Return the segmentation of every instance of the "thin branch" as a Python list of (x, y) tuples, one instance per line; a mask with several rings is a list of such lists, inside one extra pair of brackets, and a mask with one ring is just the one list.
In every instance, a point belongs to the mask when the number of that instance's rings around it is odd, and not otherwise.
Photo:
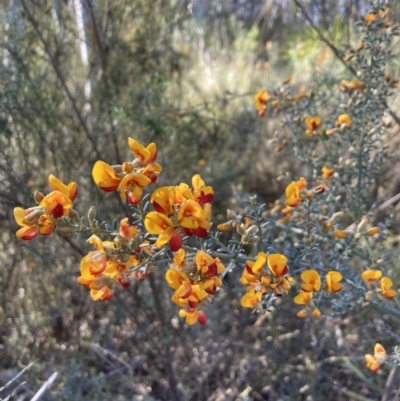
[(396, 378), (397, 372), (399, 368), (398, 366), (393, 366), (393, 368), (391, 370), (387, 380), (386, 383), (383, 396), (381, 400), (382, 401), (390, 401), (390, 394), (394, 383)]
[(56, 379), (58, 375), (57, 371), (56, 373), (55, 371), (41, 387), (31, 400), (32, 401), (38, 401), (42, 396), (52, 385)]
[[(344, 61), (343, 54), (329, 39), (325, 37), (321, 31), (316, 25), (313, 20), (307, 12), (303, 5), (301, 4), (300, 0), (293, 0), (294, 4), (299, 8), (303, 16), (310, 26), (315, 32), (323, 43), (325, 43), (332, 51), (335, 56), (351, 73), (357, 77), (357, 71), (349, 64)], [(387, 99), (382, 99), (382, 103), (389, 112), (389, 113), (398, 125), (400, 125), (400, 117), (395, 114), (390, 108), (386, 100)]]
[(101, 160), (101, 154), (98, 149), (95, 140), (90, 132), (85, 120), (82, 114), (77, 105), (76, 101), (68, 87), (62, 73), (47, 41), (44, 37), (40, 29), (38, 23), (26, 4), (25, 0), (21, 0), (21, 4), (26, 14), (27, 18), (33, 27), (37, 35), (42, 43), (49, 58), (52, 66), (62, 86), (63, 87), (81, 125), (87, 137), (92, 144), (93, 148), (96, 153), (96, 156)]

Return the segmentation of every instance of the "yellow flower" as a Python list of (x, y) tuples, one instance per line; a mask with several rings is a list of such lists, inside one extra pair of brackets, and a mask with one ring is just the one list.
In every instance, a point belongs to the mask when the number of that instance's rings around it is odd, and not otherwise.
[(336, 271), (330, 271), (327, 273), (326, 280), (326, 291), (331, 292), (337, 292), (341, 290), (343, 286), (340, 282), (342, 279), (342, 274)]
[(155, 244), (160, 249), (165, 243), (169, 242), (172, 251), (174, 252), (180, 249), (182, 244), (182, 238), (180, 234), (176, 230), (173, 223), (170, 218), (161, 213), (155, 212), (150, 212), (146, 215), (144, 223), (147, 231), (151, 234), (159, 236)]
[(182, 317), (186, 318), (186, 322), (188, 325), (192, 325), (196, 323), (198, 321), (200, 324), (205, 325), (207, 321), (207, 317), (204, 311), (199, 310), (195, 309), (181, 309), (179, 312), (179, 316)]
[(24, 240), (30, 240), (34, 239), (38, 235), (50, 235), (54, 228), (54, 223), (50, 217), (46, 214), (45, 208), (38, 206), (32, 208), (24, 209), (20, 207), (15, 207), (13, 213), (16, 221), (18, 225), (22, 227), (18, 230), (16, 234), (17, 238)]
[(99, 160), (95, 164), (92, 171), (92, 175), (95, 182), (97, 186), (106, 192), (110, 192), (114, 191), (118, 188), (121, 178), (118, 176), (113, 167), (104, 162)]
[(294, 303), (300, 305), (305, 305), (311, 302), (313, 298), (313, 294), (312, 292), (300, 291), (298, 295), (294, 298)]
[(335, 171), (332, 169), (325, 166), (323, 166), (322, 169), (322, 177), (325, 178), (331, 178), (334, 174)]
[(286, 275), (288, 272), (287, 259), (284, 255), (280, 254), (271, 254), (267, 256), (267, 261), (269, 270), (270, 270), (275, 277), (280, 277)]
[(257, 291), (257, 293), (254, 289), (250, 289), (241, 299), (241, 306), (243, 307), (250, 308), (254, 308), (261, 302), (262, 294), (262, 293)]
[(143, 192), (143, 188), (151, 184), (152, 182), (150, 178), (140, 173), (136, 172), (132, 172), (123, 177), (119, 184), (117, 189), (121, 192), (122, 199), (126, 199), (127, 196), (133, 198), (140, 199)]
[(391, 279), (387, 277), (382, 277), (381, 282), (380, 280), (381, 295), (389, 299), (390, 299), (397, 295), (397, 291), (390, 288), (393, 286), (393, 283)]
[(367, 235), (372, 236), (378, 233), (379, 232), (379, 228), (377, 227), (372, 227), (368, 229), (365, 233)]
[(306, 292), (310, 292), (319, 291), (321, 286), (321, 279), (319, 273), (315, 270), (304, 270), (301, 275), (301, 279), (303, 282), (301, 285), (301, 289)]
[(195, 259), (198, 272), (203, 275), (210, 277), (218, 275), (224, 272), (225, 268), (218, 258), (214, 258), (205, 252), (199, 250), (196, 255), (196, 259)]
[(337, 119), (335, 125), (339, 127), (347, 127), (345, 128), (351, 127), (351, 117), (347, 114), (341, 114)]
[(317, 131), (320, 126), (322, 122), (322, 119), (318, 116), (310, 116), (305, 118), (305, 123), (308, 129), (306, 131), (306, 135), (308, 136), (312, 136), (315, 131)]
[(63, 216), (68, 216), (69, 212), (73, 205), (71, 200), (65, 195), (61, 192), (57, 191), (54, 191), (49, 194), (43, 198), (39, 205), (45, 209), (48, 214), (54, 218), (59, 218)]
[(214, 196), (214, 191), (212, 187), (210, 186), (206, 186), (204, 181), (201, 177), (201, 176), (197, 174), (192, 177), (192, 185), (193, 189), (192, 191), (195, 199), (198, 204), (202, 206), (206, 203), (207, 203), (211, 202)]
[(348, 232), (347, 234), (344, 230), (336, 230), (335, 229), (334, 234), (337, 238), (343, 239), (347, 237), (348, 236)]
[(369, 369), (374, 372), (377, 372), (380, 368), (381, 363), (382, 363), (386, 360), (387, 356), (385, 348), (380, 344), (378, 343), (377, 342), (374, 348), (374, 356), (373, 356), (369, 354), (365, 355), (365, 361), (368, 369)]
[(77, 188), (77, 184), (74, 182), (72, 182), (67, 185), (66, 185), (61, 181), (53, 175), (50, 175), (48, 179), (50, 185), (54, 191), (58, 191), (63, 193), (66, 196), (72, 201), (75, 199), (78, 193)]
[(364, 271), (361, 275), (362, 279), (367, 283), (372, 283), (380, 279), (382, 275), (382, 272), (379, 270), (372, 270), (371, 269)]
[(302, 190), (307, 187), (307, 182), (302, 176), (298, 182), (294, 181), (292, 182), (286, 187), (285, 192), (287, 199), (285, 202), (286, 206), (294, 207), (298, 205), (302, 200), (301, 195)]
[(136, 237), (139, 232), (137, 228), (129, 224), (129, 218), (125, 218), (120, 221), (119, 236), (120, 237), (124, 240), (128, 242), (134, 238)]
[(150, 143), (146, 148), (137, 141), (131, 138), (128, 138), (128, 145), (130, 149), (140, 161), (140, 162), (144, 164), (148, 164), (152, 163), (156, 160), (157, 156), (157, 149), (155, 144), (154, 143)]
[(254, 97), (254, 103), (255, 107), (258, 112), (259, 115), (262, 116), (265, 114), (266, 106), (270, 98), (269, 93), (264, 90), (260, 90)]
[(342, 80), (339, 86), (339, 90), (342, 92), (351, 92), (360, 89), (362, 89), (363, 83), (355, 78), (353, 78), (351, 82), (350, 82), (346, 80)]

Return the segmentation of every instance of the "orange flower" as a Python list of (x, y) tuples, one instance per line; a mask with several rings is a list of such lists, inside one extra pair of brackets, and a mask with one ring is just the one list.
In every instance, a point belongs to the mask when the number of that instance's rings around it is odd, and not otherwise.
[(214, 258), (205, 252), (199, 250), (196, 255), (196, 263), (198, 272), (202, 275), (205, 275), (209, 277), (215, 276), (220, 274), (224, 272), (225, 268), (218, 258)]
[(151, 179), (143, 174), (135, 172), (132, 172), (123, 177), (119, 184), (117, 189), (121, 192), (122, 199), (124, 199), (128, 196), (133, 198), (140, 199), (143, 192), (143, 188), (151, 184)]
[(63, 193), (66, 196), (72, 201), (75, 199), (78, 193), (77, 188), (77, 184), (74, 182), (72, 182), (67, 185), (66, 185), (61, 181), (53, 175), (50, 175), (48, 179), (50, 185), (54, 191), (58, 191)]
[(372, 236), (378, 233), (379, 232), (379, 228), (377, 227), (372, 227), (368, 229), (365, 233), (366, 235), (371, 236)]
[(128, 145), (130, 149), (135, 155), (139, 160), (140, 162), (144, 164), (148, 164), (152, 163), (156, 160), (157, 156), (157, 149), (155, 143), (150, 143), (146, 148), (137, 141), (131, 138), (128, 138)]
[(159, 236), (155, 244), (160, 249), (165, 243), (169, 242), (172, 251), (176, 251), (181, 248), (182, 242), (182, 238), (180, 234), (176, 230), (173, 223), (170, 218), (161, 213), (155, 212), (150, 212), (146, 215), (145, 222), (145, 227), (149, 233), (155, 235), (159, 235)]
[(212, 187), (210, 186), (206, 186), (204, 181), (201, 177), (201, 176), (197, 174), (192, 177), (192, 185), (193, 189), (192, 190), (195, 200), (202, 206), (206, 203), (207, 203), (211, 202), (214, 196), (214, 191)]
[(295, 207), (302, 201), (301, 194), (302, 190), (307, 187), (307, 182), (302, 176), (298, 182), (294, 181), (292, 182), (286, 187), (285, 192), (287, 199), (285, 202), (286, 206)]
[(321, 279), (319, 273), (315, 270), (304, 270), (301, 275), (301, 279), (303, 282), (301, 285), (301, 289), (306, 292), (308, 292), (319, 291), (321, 286)]
[(342, 80), (339, 86), (339, 90), (342, 92), (351, 92), (362, 88), (362, 82), (358, 80), (355, 78), (353, 78), (351, 82), (350, 82), (346, 80)]
[(97, 186), (106, 192), (110, 192), (114, 191), (118, 188), (121, 178), (118, 176), (113, 167), (104, 162), (99, 160), (95, 164), (92, 171), (92, 175), (95, 182)]
[(119, 236), (121, 238), (125, 241), (128, 242), (134, 238), (136, 237), (139, 232), (137, 228), (133, 226), (128, 223), (129, 219), (125, 218), (120, 221)]
[(275, 277), (280, 277), (286, 275), (288, 272), (288, 268), (286, 264), (287, 263), (287, 259), (284, 255), (280, 254), (271, 254), (267, 256), (267, 261), (269, 269)]
[(200, 324), (205, 325), (207, 321), (207, 317), (204, 311), (199, 310), (195, 309), (181, 309), (179, 312), (179, 316), (182, 317), (186, 318), (186, 322), (188, 325), (192, 325), (196, 323), (198, 321)]
[(300, 305), (305, 305), (311, 302), (313, 298), (313, 294), (312, 292), (300, 291), (298, 295), (294, 298), (294, 303)]
[(381, 282), (380, 280), (381, 295), (385, 297), (386, 298), (390, 299), (397, 295), (397, 291), (390, 288), (393, 286), (393, 283), (391, 279), (387, 277), (382, 277)]
[(261, 292), (257, 292), (253, 289), (251, 289), (242, 297), (240, 302), (242, 307), (250, 308), (254, 308), (261, 302), (262, 294)]
[(325, 286), (326, 291), (331, 292), (337, 292), (341, 290), (343, 286), (340, 282), (342, 279), (342, 274), (336, 271), (330, 271), (327, 273), (326, 280), (326, 288)]
[(17, 231), (16, 236), (23, 240), (30, 240), (34, 239), (38, 235), (50, 235), (54, 228), (54, 224), (51, 218), (45, 213), (45, 209), (39, 206), (34, 208), (25, 209), (18, 207), (14, 208), (14, 217), (18, 225), (23, 227)]
[(334, 174), (334, 170), (325, 166), (323, 166), (322, 169), (322, 177), (325, 178), (331, 178)]
[(322, 122), (322, 119), (318, 116), (311, 116), (305, 118), (305, 123), (308, 129), (306, 131), (306, 135), (308, 136), (312, 136), (315, 131), (317, 131), (320, 126)]
[(376, 372), (380, 369), (380, 365), (386, 360), (387, 356), (385, 348), (380, 344), (376, 342), (374, 349), (374, 356), (373, 356), (369, 354), (365, 355), (365, 359), (368, 370), (369, 369), (374, 372)]
[(186, 235), (195, 235), (199, 237), (204, 238), (208, 236), (208, 230), (210, 226), (211, 206), (210, 204), (204, 204), (202, 208), (198, 203), (193, 200), (188, 200), (183, 203), (179, 209), (177, 218), (181, 227)]
[(49, 194), (43, 198), (39, 205), (45, 209), (48, 214), (54, 218), (59, 218), (63, 216), (68, 216), (69, 212), (73, 205), (71, 200), (65, 195), (61, 192), (57, 191), (54, 191)]
[(258, 112), (259, 115), (262, 116), (265, 114), (266, 106), (270, 98), (269, 93), (264, 90), (260, 90), (254, 97), (254, 103), (255, 107)]
[(335, 229), (334, 234), (337, 238), (342, 239), (346, 238), (348, 236), (348, 232), (347, 234), (344, 230), (336, 230)]
[(347, 114), (341, 114), (337, 119), (335, 125), (342, 128), (347, 128), (351, 127), (351, 117)]
[(380, 279), (382, 275), (382, 272), (379, 270), (365, 270), (361, 275), (362, 279), (368, 284), (373, 283)]

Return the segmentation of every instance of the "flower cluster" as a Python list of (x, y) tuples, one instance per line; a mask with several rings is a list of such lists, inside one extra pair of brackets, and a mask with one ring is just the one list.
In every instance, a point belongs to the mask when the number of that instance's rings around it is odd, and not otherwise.
[(147, 213), (145, 220), (145, 226), (147, 231), (151, 234), (159, 236), (155, 244), (159, 248), (168, 242), (172, 251), (176, 251), (180, 249), (182, 244), (182, 233), (189, 236), (194, 235), (201, 238), (207, 237), (210, 225), (211, 211), (211, 202), (214, 192), (212, 186), (206, 186), (199, 174), (192, 177), (192, 189), (187, 184), (182, 183), (178, 186), (162, 187), (155, 190), (150, 199), (153, 206), (156, 211)]
[(107, 300), (111, 299), (114, 293), (114, 288), (117, 283), (126, 288), (130, 286), (131, 267), (139, 265), (138, 259), (140, 252), (141, 235), (137, 228), (128, 224), (128, 218), (121, 220), (119, 230), (115, 237), (114, 241), (103, 241), (96, 235), (92, 235), (87, 241), (93, 245), (96, 250), (91, 252), (82, 258), (80, 265), (80, 275), (76, 281), (85, 287), (90, 289), (91, 296), (93, 300)]
[(256, 261), (247, 260), (241, 277), (240, 282), (247, 287), (247, 292), (241, 299), (241, 306), (249, 308), (254, 308), (261, 304), (263, 295), (264, 296), (270, 289), (274, 295), (279, 297), (286, 293), (287, 294), (291, 286), (292, 278), (288, 276), (289, 270), (287, 264), (287, 258), (281, 254), (271, 254), (267, 255), (263, 252), (260, 252), (257, 256)]
[[(311, 310), (314, 317), (321, 317), (321, 312), (315, 305), (313, 298), (313, 293), (321, 291), (321, 278), (318, 272), (312, 269), (303, 271), (300, 277), (302, 281), (300, 293), (294, 298), (294, 303), (300, 305), (305, 305), (306, 307), (297, 313), (297, 317), (306, 317)], [(325, 278), (325, 291), (329, 293), (335, 293), (340, 291), (343, 286), (341, 282), (343, 277), (338, 271), (329, 271)]]
[(384, 297), (388, 299), (392, 299), (394, 297), (398, 294), (396, 290), (392, 289), (393, 284), (392, 280), (388, 277), (382, 277), (382, 272), (379, 270), (375, 270), (369, 269), (362, 272), (361, 277), (368, 286), (370, 290), (367, 294), (367, 299), (371, 300), (374, 293), (377, 293)]
[(125, 162), (121, 165), (110, 165), (100, 160), (96, 162), (93, 168), (92, 173), (93, 178), (97, 186), (106, 192), (112, 192), (116, 190), (120, 192), (122, 198), (127, 200), (129, 204), (135, 205), (139, 203), (143, 193), (143, 189), (152, 183), (156, 182), (161, 171), (162, 167), (155, 161), (157, 157), (157, 150), (156, 145), (152, 143), (145, 147), (136, 140), (129, 138), (127, 143), (135, 158), (132, 162)]
[(209, 303), (210, 298), (217, 290), (217, 288), (222, 286), (222, 282), (219, 275), (225, 272), (225, 268), (218, 258), (214, 258), (203, 251), (197, 251), (195, 257), (186, 254), (186, 252), (181, 248), (176, 254), (166, 273), (166, 280), (171, 288), (175, 290), (172, 300), (175, 304), (183, 308), (179, 311), (179, 315), (186, 318), (186, 322), (190, 325), (194, 325), (197, 321), (203, 325), (206, 323), (207, 317), (202, 308)]
[(48, 180), (53, 191), (45, 196), (37, 190), (34, 195), (34, 199), (37, 205), (26, 209), (19, 207), (14, 208), (14, 216), (18, 225), (22, 227), (17, 231), (16, 236), (21, 239), (26, 240), (31, 240), (38, 235), (49, 235), (58, 227), (62, 226), (62, 220), (75, 219), (78, 214), (72, 209), (73, 201), (77, 195), (77, 186), (75, 182), (71, 182), (67, 186), (54, 176), (50, 175)]

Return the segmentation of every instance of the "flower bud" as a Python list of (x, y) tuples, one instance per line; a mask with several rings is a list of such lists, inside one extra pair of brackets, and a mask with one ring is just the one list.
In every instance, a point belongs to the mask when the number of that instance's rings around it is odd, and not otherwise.
[(96, 210), (95, 206), (91, 206), (89, 209), (87, 216), (90, 223), (92, 223), (96, 216)]
[(128, 162), (124, 162), (122, 166), (122, 168), (123, 172), (127, 173), (131, 173), (133, 169), (133, 168), (132, 164)]
[(26, 209), (25, 212), (27, 213), (25, 217), (22, 222), (25, 224), (30, 225), (31, 225), (35, 224), (44, 213), (46, 211), (41, 207), (31, 207), (33, 208)]
[(35, 191), (34, 194), (34, 199), (37, 204), (41, 204), (40, 203), (44, 198), (45, 196), (40, 192), (39, 191)]
[(69, 217), (73, 220), (79, 221), (79, 215), (77, 211), (73, 209), (70, 209), (69, 212)]

